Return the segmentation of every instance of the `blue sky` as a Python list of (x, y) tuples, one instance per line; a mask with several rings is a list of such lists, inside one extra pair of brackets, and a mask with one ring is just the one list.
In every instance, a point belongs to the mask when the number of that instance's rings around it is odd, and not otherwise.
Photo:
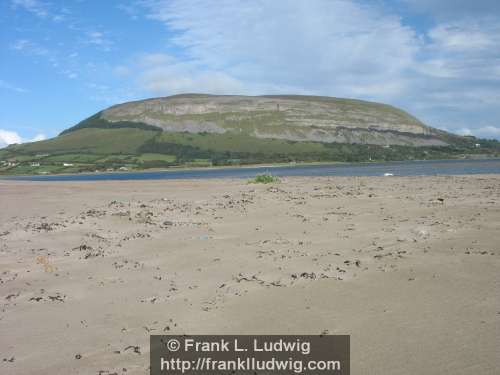
[(358, 98), (384, 102), (404, 108), (430, 125), (459, 133), (500, 139), (500, 2), (493, 0), (375, 0), (371, 1), (323, 0), (138, 0), (127, 1), (68, 0), (2, 0), (0, 6), (0, 145), (53, 137), (66, 128), (110, 105), (130, 100), (188, 92), (200, 92), (220, 94), (308, 94)]

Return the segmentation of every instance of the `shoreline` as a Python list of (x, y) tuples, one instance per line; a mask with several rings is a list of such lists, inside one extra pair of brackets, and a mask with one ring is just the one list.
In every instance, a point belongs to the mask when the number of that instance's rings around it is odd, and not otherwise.
[(237, 170), (254, 169), (277, 168), (311, 167), (320, 166), (341, 166), (350, 165), (354, 166), (375, 165), (407, 164), (416, 163), (449, 162), (475, 162), (499, 161), (500, 158), (490, 157), (485, 158), (469, 158), (435, 159), (383, 161), (347, 162), (315, 162), (293, 163), (257, 164), (231, 166), (184, 167), (155, 168), (144, 170), (112, 171), (50, 174), (36, 174), (14, 175), (0, 175), (0, 180), (13, 180), (27, 178), (42, 178), (60, 177), (110, 175), (148, 174), (162, 172), (197, 172), (223, 170)]

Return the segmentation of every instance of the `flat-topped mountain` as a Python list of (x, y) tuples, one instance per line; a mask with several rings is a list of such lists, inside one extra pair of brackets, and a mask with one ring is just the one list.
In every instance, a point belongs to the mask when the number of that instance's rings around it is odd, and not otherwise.
[(499, 150), (498, 143), (481, 142), (479, 148), (477, 139), (458, 136), (428, 126), (404, 111), (389, 105), (358, 100), (311, 96), (282, 95), (276, 96), (220, 96), (200, 94), (186, 94), (137, 101), (116, 105), (97, 113), (49, 140), (10, 146), (0, 150), (0, 174), (45, 173), (143, 169), (156, 167), (230, 165), (288, 162), (338, 161), (346, 162), (449, 158), (474, 153), (497, 155)]
[(358, 100), (326, 97), (286, 95), (274, 96), (221, 96), (198, 94), (186, 94), (145, 100), (115, 105), (80, 123), (64, 132), (65, 133), (88, 127), (111, 128), (115, 125), (120, 127), (125, 122), (152, 126), (167, 132), (209, 133), (220, 134), (228, 133), (243, 134), (257, 138), (303, 141), (388, 145), (411, 145), (416, 146), (443, 145), (448, 144), (443, 132), (429, 127), (404, 111), (388, 105)]

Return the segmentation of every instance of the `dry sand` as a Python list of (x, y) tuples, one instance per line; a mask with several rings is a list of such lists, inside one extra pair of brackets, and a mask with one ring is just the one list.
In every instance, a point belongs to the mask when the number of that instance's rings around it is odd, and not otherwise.
[(165, 333), (216, 334), (351, 334), (352, 374), (499, 374), (500, 363), (500, 175), (443, 177), (286, 178), (274, 185), (254, 185), (242, 180), (139, 181), (123, 182), (26, 182), (0, 181), (0, 374), (146, 374), (149, 363), (149, 335)]

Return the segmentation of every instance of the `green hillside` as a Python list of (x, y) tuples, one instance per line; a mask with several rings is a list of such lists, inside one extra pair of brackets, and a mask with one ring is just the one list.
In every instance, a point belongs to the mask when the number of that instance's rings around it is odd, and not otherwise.
[(157, 133), (153, 131), (147, 131), (131, 128), (120, 128), (116, 129), (83, 129), (77, 132), (67, 133), (49, 140), (25, 144), (18, 146), (13, 146), (9, 148), (24, 153), (63, 152), (70, 152), (100, 154), (109, 154), (136, 153), (139, 148), (146, 142), (154, 138)]

